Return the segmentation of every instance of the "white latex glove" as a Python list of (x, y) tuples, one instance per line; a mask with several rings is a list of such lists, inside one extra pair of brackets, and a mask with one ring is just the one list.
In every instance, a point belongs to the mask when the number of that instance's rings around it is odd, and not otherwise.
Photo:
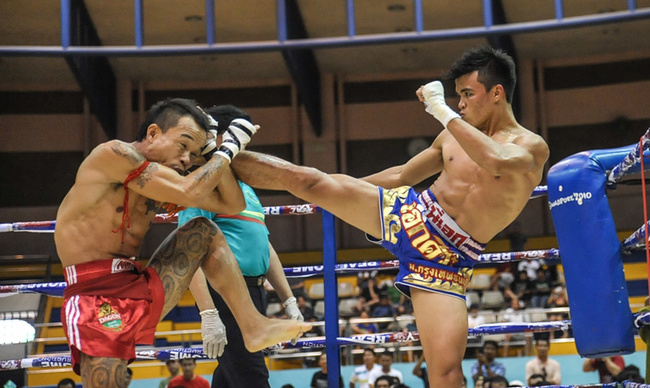
[[(295, 297), (291, 295), (291, 297), (284, 301), (283, 304), (286, 314), (290, 319), (300, 321), (304, 321), (304, 318), (297, 305), (297, 301)], [(291, 343), (294, 345), (298, 342), (298, 337), (291, 339)]]
[(227, 343), (226, 329), (219, 316), (219, 312), (215, 309), (200, 311), (201, 321), (201, 330), (203, 342), (203, 353), (207, 355), (211, 358), (215, 358), (221, 356)]
[(425, 110), (432, 115), (447, 128), (449, 122), (453, 119), (461, 117), (446, 104), (444, 93), (444, 87), (440, 81), (434, 81), (423, 86), (422, 93), (425, 100), (424, 102), (426, 107)]

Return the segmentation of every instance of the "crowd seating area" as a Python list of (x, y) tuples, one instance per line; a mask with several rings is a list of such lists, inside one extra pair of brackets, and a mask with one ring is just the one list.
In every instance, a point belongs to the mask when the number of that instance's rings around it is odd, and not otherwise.
[[(544, 306), (535, 306), (530, 295), (517, 294), (516, 272), (509, 276), (506, 269), (496, 265), (477, 267), (467, 292), (468, 324), (492, 323), (513, 320), (536, 322), (570, 318), (563, 286), (562, 267), (558, 264), (541, 264), (545, 279), (549, 284), (545, 292), (551, 292), (536, 301), (544, 300)], [(409, 300), (401, 296), (392, 285), (397, 271), (390, 269), (377, 272), (362, 272), (357, 275), (338, 275), (340, 336), (348, 337), (359, 334), (418, 330)], [(27, 346), (21, 345), (18, 353), (5, 353), (9, 348), (3, 347), (3, 359), (14, 359), (37, 354), (67, 353), (68, 349), (60, 323), (61, 298), (42, 296), (38, 294), (20, 294), (12, 297), (26, 298), (17, 303), (5, 297), (6, 304), (0, 303), (0, 312), (5, 319), (20, 317), (28, 320), (37, 327), (37, 340)], [(187, 292), (176, 307), (158, 324), (155, 347), (160, 348), (201, 346), (200, 319), (192, 295)], [(322, 321), (325, 315), (324, 304), (325, 291), (322, 277), (304, 278), (294, 290), (306, 319), (316, 323), (314, 329), (305, 335), (315, 338), (324, 338)], [(533, 352), (531, 344), (532, 333), (519, 336), (485, 336), (469, 338), (466, 358), (473, 358), (476, 350), (485, 339), (496, 339), (501, 346), (499, 356), (532, 356)], [(271, 370), (296, 368), (315, 365), (319, 349), (284, 350), (269, 355), (268, 362)], [(647, 292), (646, 263), (625, 262), (625, 270), (633, 312), (639, 309)], [(420, 343), (414, 341), (409, 343), (391, 343), (376, 347), (378, 352), (389, 351), (397, 362), (412, 362), (421, 350)], [(346, 346), (342, 348), (342, 365), (361, 364), (362, 347)], [(270, 289), (267, 316), (283, 317), (281, 302)], [(562, 349), (561, 344), (572, 344), (571, 331), (552, 333), (553, 349)], [(60, 281), (60, 271), (48, 269), (47, 277), (35, 280)], [(551, 297), (555, 291), (564, 295), (564, 302)], [(575, 346), (563, 348), (575, 353)], [(506, 281), (500, 282), (501, 278), (512, 279), (510, 283)], [(536, 289), (537, 281), (528, 286)], [(19, 312), (14, 306), (22, 306)], [(514, 299), (524, 303), (513, 303)]]

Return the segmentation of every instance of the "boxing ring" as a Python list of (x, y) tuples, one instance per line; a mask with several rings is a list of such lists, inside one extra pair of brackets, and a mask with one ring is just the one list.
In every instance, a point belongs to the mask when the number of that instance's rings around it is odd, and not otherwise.
[[(621, 257), (627, 251), (647, 247), (646, 231), (650, 224), (646, 218), (639, 229), (621, 243), (618, 239), (607, 199), (606, 190), (615, 188), (618, 181), (625, 175), (644, 171), (640, 164), (650, 161), (650, 157), (642, 152), (648, 148), (647, 132), (639, 144), (610, 150), (589, 151), (572, 156), (551, 167), (548, 176), (548, 185), (537, 188), (531, 198), (547, 195), (557, 234), (559, 249), (482, 254), (477, 265), (509, 262), (526, 259), (561, 259), (565, 272), (571, 315), (571, 321), (513, 324), (487, 324), (469, 330), (469, 336), (573, 329), (577, 349), (581, 356), (595, 357), (634, 352), (635, 329), (650, 325), (650, 314), (633, 314), (630, 308)], [(143, 20), (137, 16), (135, 21), (136, 41), (133, 47), (76, 46), (71, 43), (70, 0), (61, 0), (61, 46), (0, 46), (0, 54), (15, 56), (63, 56), (71, 54), (95, 56), (150, 55), (172, 54), (189, 55), (330, 47), (339, 47), (387, 42), (435, 40), (539, 31), (619, 21), (646, 19), (650, 17), (650, 9), (637, 9), (634, 0), (628, 0), (628, 10), (616, 13), (567, 18), (562, 14), (562, 0), (555, 0), (556, 18), (552, 20), (504, 25), (494, 24), (491, 0), (482, 0), (485, 14), (484, 25), (479, 27), (430, 31), (423, 30), (422, 0), (415, 0), (415, 29), (411, 32), (365, 36), (355, 34), (353, 1), (349, 0), (345, 4), (353, 11), (348, 14), (348, 36), (323, 39), (287, 39), (287, 19), (278, 11), (278, 41), (238, 43), (217, 43), (214, 34), (207, 33), (207, 44), (166, 46), (147, 46), (143, 44)], [(267, 215), (294, 215), (321, 214), (323, 226), (323, 266), (285, 268), (286, 277), (323, 275), (325, 292), (325, 339), (301, 339), (294, 346), (287, 342), (268, 348), (271, 352), (286, 349), (325, 348), (328, 356), (329, 384), (336, 386), (340, 372), (339, 350), (341, 346), (410, 342), (418, 338), (418, 332), (379, 334), (345, 337), (339, 335), (337, 274), (357, 272), (361, 269), (389, 269), (398, 267), (396, 260), (337, 264), (335, 220), (331, 214), (310, 204), (264, 208)], [(68, 355), (43, 355), (19, 360), (0, 360), (0, 370), (39, 367), (67, 366), (71, 363)], [(38, 293), (54, 297), (62, 297), (65, 281), (0, 287), (0, 295), (12, 293)], [(137, 350), (138, 360), (162, 360), (192, 357), (205, 358), (200, 348), (182, 348), (167, 350)], [(0, 232), (53, 233), (55, 226), (54, 221), (0, 223)], [(214, 18), (206, 18), (206, 31), (215, 31)], [(156, 222), (167, 223), (176, 221), (173, 217), (159, 215)], [(136, 0), (136, 15), (142, 15), (142, 1)], [(628, 382), (625, 387), (648, 387), (647, 385)], [(588, 386), (617, 387), (614, 383)], [(206, 10), (214, 6), (213, 1), (206, 1)], [(284, 0), (278, 0), (278, 8), (284, 8)]]
[[(628, 354), (635, 351), (634, 335), (637, 329), (650, 325), (650, 313), (632, 314), (623, 271), (622, 255), (632, 250), (646, 249), (646, 258), (650, 257), (645, 230), (650, 226), (646, 215), (643, 225), (623, 242), (619, 242), (605, 190), (614, 189), (623, 176), (640, 172), (644, 181), (645, 163), (650, 162), (650, 129), (636, 145), (605, 150), (587, 151), (573, 155), (552, 166), (548, 174), (548, 186), (537, 187), (530, 198), (547, 195), (557, 234), (559, 248), (518, 252), (488, 253), (480, 255), (477, 265), (512, 262), (527, 259), (562, 260), (572, 320), (548, 322), (504, 323), (485, 324), (468, 330), (468, 337), (492, 334), (528, 333), (572, 329), (578, 353), (584, 357), (600, 357)], [(399, 344), (419, 340), (418, 332), (400, 332), (359, 335), (340, 337), (339, 330), (337, 275), (365, 270), (395, 269), (399, 266), (397, 260), (337, 264), (335, 232), (335, 220), (333, 215), (312, 204), (264, 207), (266, 215), (296, 215), (321, 214), (323, 226), (323, 265), (284, 268), (286, 277), (324, 276), (325, 338), (302, 338), (294, 345), (287, 341), (268, 348), (268, 352), (290, 349), (327, 349), (329, 377), (337, 381), (340, 374), (340, 347), (351, 345)], [(70, 355), (43, 355), (24, 359), (0, 361), (0, 370), (70, 365)], [(200, 349), (195, 347), (161, 350), (137, 350), (137, 360), (162, 360), (188, 358), (207, 358)], [(37, 293), (61, 298), (66, 282), (0, 286), (0, 295), (11, 293)], [(53, 233), (55, 221), (0, 223), (0, 232)], [(175, 215), (158, 214), (154, 223), (172, 223), (176, 221)], [(626, 382), (624, 387), (650, 387), (650, 385)], [(616, 383), (590, 386), (617, 387)]]

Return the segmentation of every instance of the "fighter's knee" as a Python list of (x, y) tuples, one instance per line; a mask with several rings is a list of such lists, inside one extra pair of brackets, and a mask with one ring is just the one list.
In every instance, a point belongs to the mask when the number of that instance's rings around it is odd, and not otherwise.
[(460, 387), (464, 377), (461, 367), (449, 367), (441, 369), (441, 379), (447, 383), (449, 387)]

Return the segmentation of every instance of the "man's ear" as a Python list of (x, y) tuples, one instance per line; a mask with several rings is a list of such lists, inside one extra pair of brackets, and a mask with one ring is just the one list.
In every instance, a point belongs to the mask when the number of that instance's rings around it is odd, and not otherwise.
[(154, 123), (151, 123), (147, 129), (147, 139), (152, 139), (158, 136), (162, 133), (162, 131), (158, 125)]
[(491, 92), (495, 102), (499, 101), (501, 99), (505, 99), (505, 91), (502, 85), (498, 84), (493, 87)]

